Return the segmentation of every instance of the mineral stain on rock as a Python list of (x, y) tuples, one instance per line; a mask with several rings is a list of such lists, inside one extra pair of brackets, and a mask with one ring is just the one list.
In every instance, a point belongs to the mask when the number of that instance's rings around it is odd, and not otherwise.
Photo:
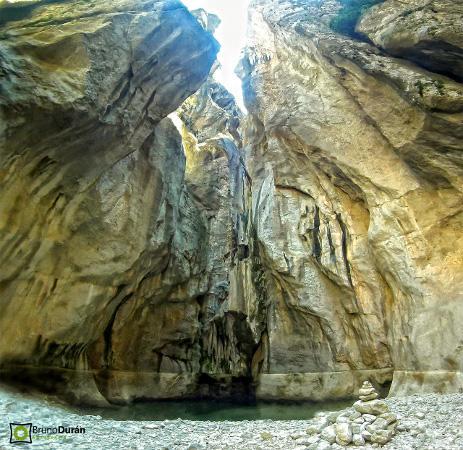
[[(0, 142), (0, 369), (3, 377), (28, 381), (82, 404), (122, 404), (137, 400), (217, 397), (283, 400), (320, 400), (352, 397), (366, 378), (394, 394), (428, 391), (457, 392), (463, 388), (461, 348), (463, 308), (462, 120), (463, 106), (461, 5), (443, 0), (404, 2), (387, 0), (361, 12), (353, 35), (339, 34), (330, 26), (342, 7), (336, 0), (255, 0), (250, 3), (248, 40), (239, 69), (248, 114), (241, 112), (232, 95), (213, 78), (218, 45), (212, 34), (219, 20), (200, 9), (192, 14), (177, 0), (143, 0), (92, 1), (71, 0), (10, 5), (0, 2)], [(370, 385), (363, 385), (353, 415), (316, 432), (339, 445), (387, 442), (395, 431), (389, 410)]]

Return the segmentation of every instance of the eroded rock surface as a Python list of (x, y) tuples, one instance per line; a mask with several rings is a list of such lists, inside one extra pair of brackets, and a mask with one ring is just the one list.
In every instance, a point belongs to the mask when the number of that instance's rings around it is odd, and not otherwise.
[(365, 14), (359, 23), (357, 30), (365, 35), (377, 45), (388, 52), (399, 57), (405, 57), (430, 70), (463, 81), (463, 30), (461, 26), (461, 20), (463, 16), (463, 3), (446, 0), (416, 0), (408, 2), (393, 1), (389, 0), (373, 8)]
[[(209, 75), (218, 47), (211, 34), (220, 20), (202, 10), (194, 11), (195, 18), (177, 1), (126, 2), (97, 2), (89, 9), (83, 1), (41, 6), (26, 10), (31, 17), (6, 23), (2, 31), (3, 113), (2, 246), (2, 327), (4, 334), (0, 355), (4, 370), (15, 378), (20, 371), (26, 380), (38, 381), (47, 388), (69, 383), (75, 401), (124, 403), (130, 400), (195, 396), (252, 395), (253, 358), (260, 347), (265, 324), (263, 306), (253, 286), (257, 264), (252, 247), (250, 180), (241, 157), (240, 111), (229, 93)], [(182, 104), (175, 115), (166, 117)]]
[[(211, 34), (219, 20), (200, 9), (191, 14), (176, 0), (129, 0), (84, 2), (73, 1), (10, 6), (0, 22), (0, 308), (0, 363), (5, 374), (39, 380), (45, 388), (71, 383), (75, 401), (122, 403), (136, 399), (196, 396), (256, 395), (266, 399), (324, 399), (351, 396), (366, 378), (387, 389), (393, 377), (392, 393), (425, 390), (454, 391), (462, 388), (463, 250), (462, 182), (463, 88), (461, 82), (461, 28), (455, 27), (462, 8), (455, 2), (386, 0), (365, 13), (356, 27), (361, 40), (333, 33), (328, 24), (340, 9), (337, 1), (258, 0), (251, 2), (248, 43), (240, 69), (249, 116), (244, 117), (231, 96), (211, 75), (218, 47)], [(365, 437), (342, 421), (323, 430), (328, 440), (361, 444)], [(383, 404), (366, 387), (362, 400), (381, 409)]]
[[(0, 102), (1, 190), (0, 213), (1, 272), (0, 289), (2, 341), (0, 345), (0, 360), (4, 366), (27, 365), (80, 370), (74, 391), (83, 397), (98, 398), (99, 390), (106, 398), (130, 398), (133, 373), (158, 372), (161, 367), (171, 371), (173, 366), (194, 364), (196, 348), (188, 346), (197, 339), (199, 306), (197, 298), (208, 290), (204, 237), (207, 231), (184, 185), (185, 159), (180, 134), (167, 116), (204, 83), (218, 51), (217, 42), (178, 1), (82, 1), (46, 4), (26, 9), (22, 19), (6, 22), (0, 30), (0, 71), (2, 78)], [(154, 396), (189, 391), (179, 380), (171, 389), (151, 376), (151, 384), (162, 386)], [(113, 392), (114, 373), (120, 370), (120, 386), (126, 381), (128, 392)], [(96, 390), (92, 378), (96, 370)]]
[[(284, 394), (295, 397), (310, 392), (350, 389), (354, 373), (372, 371), (367, 377), (381, 383), (394, 376), (393, 392), (422, 389), (454, 390), (462, 388), (462, 329), (458, 324), (463, 316), (462, 149), (463, 85), (458, 82), (458, 65), (452, 64), (461, 36), (461, 6), (455, 2), (384, 2), (367, 12), (357, 29), (378, 46), (334, 33), (328, 25), (340, 7), (335, 1), (261, 1), (251, 3), (248, 46), (240, 69), (249, 116), (246, 129), (247, 163), (253, 183), (253, 215), (271, 311), (267, 326), (269, 345), (259, 390), (262, 396)], [(432, 32), (438, 22), (453, 24)], [(282, 374), (294, 372), (303, 373), (293, 378)], [(426, 54), (427, 64), (416, 62)], [(452, 48), (443, 44), (452, 41)]]

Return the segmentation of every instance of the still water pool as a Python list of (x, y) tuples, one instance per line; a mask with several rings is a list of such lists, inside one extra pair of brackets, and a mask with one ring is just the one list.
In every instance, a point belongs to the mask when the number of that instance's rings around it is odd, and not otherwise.
[(243, 404), (201, 400), (199, 401), (167, 401), (147, 403), (137, 403), (132, 405), (112, 408), (101, 408), (81, 409), (79, 413), (84, 414), (101, 415), (104, 419), (123, 420), (146, 420), (153, 421), (181, 419), (188, 420), (211, 421), (222, 421), (263, 420), (267, 419), (276, 420), (298, 420), (311, 419), (318, 411), (334, 411), (351, 406), (352, 401), (344, 401), (313, 403), (285, 403), (259, 402), (251, 404)]

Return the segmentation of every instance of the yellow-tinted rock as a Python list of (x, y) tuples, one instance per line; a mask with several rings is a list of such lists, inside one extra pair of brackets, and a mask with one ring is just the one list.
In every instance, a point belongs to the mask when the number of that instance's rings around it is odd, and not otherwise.
[[(174, 359), (195, 361), (199, 307), (197, 298), (209, 289), (203, 275), (207, 260), (200, 255), (205, 226), (201, 219), (192, 222), (184, 217), (198, 217), (198, 208), (186, 197), (184, 182), (185, 159), (179, 134), (167, 117), (206, 80), (219, 46), (212, 37), (178, 1), (76, 1), (15, 7), (15, 16), (0, 8), (1, 26), (0, 70), (2, 77), (0, 103), (0, 299), (2, 340), (0, 346), (0, 364), (5, 368), (24, 364), (90, 371), (119, 370), (180, 372), (181, 366)], [(105, 378), (95, 374), (101, 393), (110, 398)], [(179, 382), (178, 395), (185, 389)]]
[[(417, 65), (406, 48), (393, 47), (400, 59), (390, 56), (374, 45), (334, 33), (328, 25), (339, 9), (335, 1), (288, 1), (283, 4), (263, 1), (251, 4), (248, 45), (240, 69), (249, 114), (245, 141), (249, 146), (247, 165), (253, 181), (255, 225), (267, 278), (268, 296), (272, 301), (269, 331), (268, 365), (263, 371), (325, 372), (389, 367), (402, 370), (404, 383), (393, 387), (394, 392), (415, 388), (422, 373), (456, 373), (451, 383), (429, 385), (429, 389), (456, 390), (461, 389), (461, 361), (458, 350), (462, 335), (463, 239), (463, 191), (462, 138), (463, 86), (453, 74), (455, 67), (441, 60), (439, 73)], [(453, 24), (435, 35), (446, 35), (447, 42), (461, 38), (459, 6), (454, 2), (399, 2), (388, 0), (371, 10), (360, 23), (359, 30), (386, 48), (402, 41), (401, 20), (392, 19), (405, 9), (413, 12), (403, 20), (418, 23), (410, 32), (414, 36), (435, 20)], [(438, 17), (432, 18), (432, 4), (438, 5)], [(425, 3), (425, 15), (417, 10)]]

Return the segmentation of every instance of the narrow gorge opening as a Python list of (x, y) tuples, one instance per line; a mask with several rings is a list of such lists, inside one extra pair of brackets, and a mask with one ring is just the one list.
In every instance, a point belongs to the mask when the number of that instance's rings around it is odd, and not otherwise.
[[(111, 448), (143, 447), (145, 434), (159, 440), (161, 448), (307, 448), (321, 450), (389, 443), (394, 448), (462, 448), (460, 425), (453, 420), (463, 414), (462, 382), (463, 300), (463, 167), (462, 4), (448, 0), (184, 0), (0, 0), (0, 380), (38, 388), (36, 400), (0, 387), (0, 412), (11, 421), (11, 438), (28, 438), (28, 428), (39, 416), (46, 426), (54, 419), (105, 429)], [(62, 443), (65, 448), (99, 448), (94, 433)], [(43, 394), (84, 407), (77, 416), (44, 401)], [(352, 407), (332, 414), (319, 411), (344, 408), (347, 400)], [(196, 422), (171, 421), (176, 414)], [(192, 431), (200, 444), (187, 441)]]
[(232, 1), (224, 0), (183, 0), (183, 3), (192, 11), (200, 8), (206, 12), (217, 16), (220, 22), (213, 34), (221, 46), (217, 59), (220, 66), (215, 71), (214, 78), (226, 88), (234, 97), (239, 107), (245, 111), (242, 92), (241, 81), (236, 74), (235, 70), (240, 60), (242, 52), (246, 44), (246, 37), (248, 8), (250, 0), (236, 0)]

